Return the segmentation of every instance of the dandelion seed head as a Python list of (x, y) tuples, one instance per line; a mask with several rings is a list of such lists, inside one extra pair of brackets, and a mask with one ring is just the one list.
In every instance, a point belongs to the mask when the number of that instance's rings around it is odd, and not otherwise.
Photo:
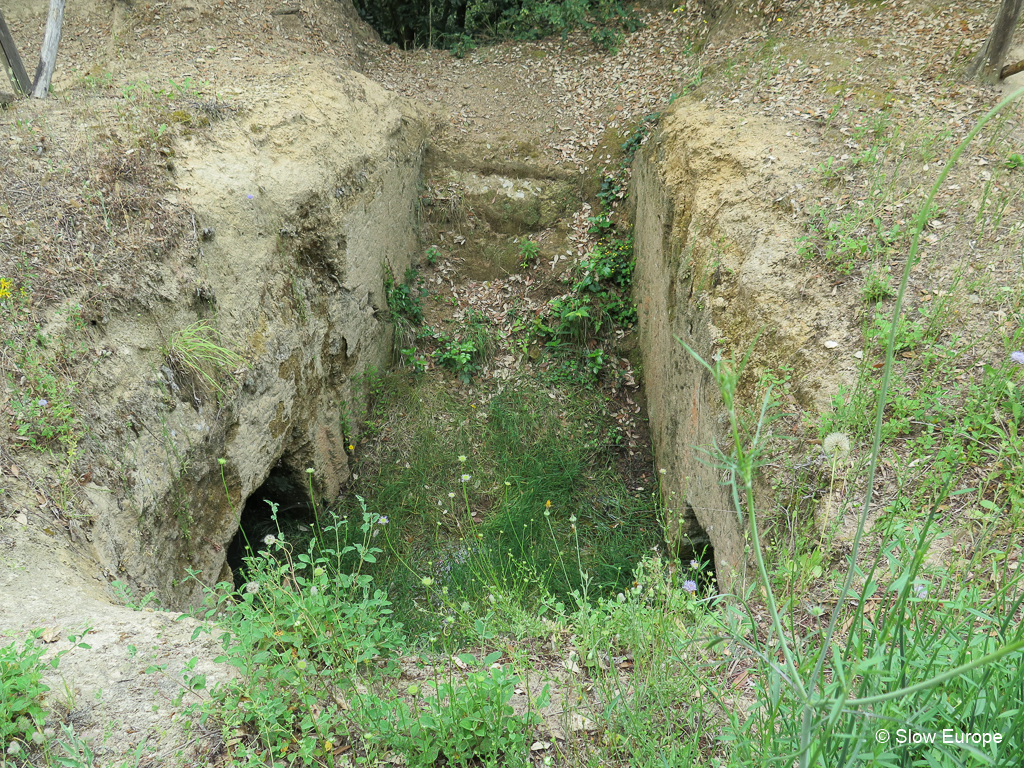
[(850, 450), (850, 442), (849, 438), (845, 433), (839, 432), (833, 432), (824, 439), (822, 446), (824, 452), (828, 458), (834, 460), (846, 458), (849, 454)]
[(263, 538), (264, 545), (270, 546), (276, 543), (277, 539), (273, 534), (269, 534)]
[(251, 581), (244, 584), (244, 591), (248, 594), (254, 594), (259, 592), (260, 586), (259, 582)]

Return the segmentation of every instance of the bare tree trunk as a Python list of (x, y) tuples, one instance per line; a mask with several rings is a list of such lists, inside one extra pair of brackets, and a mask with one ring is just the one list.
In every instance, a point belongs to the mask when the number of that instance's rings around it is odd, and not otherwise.
[(55, 68), (57, 52), (62, 32), (62, 25), (64, 9), (66, 0), (51, 0), (48, 18), (39, 60), (36, 72), (32, 96), (36, 98), (47, 98), (53, 73)]
[(32, 86), (15, 44), (1, 12), (0, 13), (0, 51), (3, 57), (2, 63), (16, 92), (27, 94), (31, 91)]
[(1024, 5), (1024, 0), (1002, 0), (993, 28), (985, 44), (967, 70), (967, 77), (971, 79), (979, 76), (985, 83), (994, 84), (1000, 80), (1002, 64), (1008, 53), (1011, 45), (1014, 31)]

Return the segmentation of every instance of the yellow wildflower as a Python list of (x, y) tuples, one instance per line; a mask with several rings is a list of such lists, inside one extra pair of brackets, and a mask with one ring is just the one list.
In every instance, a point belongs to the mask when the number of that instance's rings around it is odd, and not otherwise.
[(10, 290), (11, 290), (12, 281), (8, 279), (0, 279), (0, 299), (6, 298), (10, 298), (11, 294)]

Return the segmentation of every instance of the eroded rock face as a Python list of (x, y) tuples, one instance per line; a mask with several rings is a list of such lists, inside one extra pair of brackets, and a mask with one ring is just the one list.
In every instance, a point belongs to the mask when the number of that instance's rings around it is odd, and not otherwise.
[(681, 102), (664, 118), (661, 128), (637, 156), (632, 183), (636, 208), (635, 285), (644, 376), (657, 466), (666, 470), (662, 485), (670, 538), (679, 546), (689, 537), (709, 537), (715, 550), (717, 575), (722, 589), (736, 588), (748, 570), (745, 542), (746, 521), (739, 518), (723, 471), (708, 466), (708, 451), (716, 445), (729, 452), (728, 421), (718, 387), (710, 373), (681, 345), (682, 341), (709, 363), (720, 357), (739, 359), (757, 342), (738, 390), (742, 403), (754, 406), (760, 374), (786, 366), (792, 373), (792, 386), (787, 395), (806, 407), (825, 409), (838, 383), (852, 376), (850, 361), (841, 364), (822, 343), (831, 329), (849, 324), (849, 314), (813, 283), (796, 251), (797, 231), (793, 205), (807, 161), (791, 131), (778, 124)]
[[(179, 264), (167, 265), (164, 286), (167, 303), (153, 308), (151, 317), (112, 316), (107, 325), (107, 344), (117, 352), (98, 366), (93, 378), (106, 407), (104, 440), (114, 461), (125, 468), (123, 488), (88, 488), (96, 514), (91, 540), (107, 576), (126, 580), (142, 593), (155, 590), (166, 605), (180, 608), (200, 602), (203, 588), (229, 576), (224, 554), (237, 529), (242, 506), (275, 467), (283, 468), (300, 488), (312, 481), (316, 496), (332, 500), (349, 474), (346, 446), (356, 436), (366, 373), (387, 367), (392, 347), (382, 280), (389, 269), (401, 276), (416, 249), (413, 212), (425, 130), (416, 111), (354, 72), (338, 76), (315, 72), (261, 91), (249, 108), (216, 124), (211, 138), (179, 148), (174, 163), (180, 190), (167, 204), (187, 202), (195, 213), (195, 236)], [(219, 332), (220, 343), (248, 360), (216, 391), (166, 354), (174, 331), (205, 318)]]
[(477, 215), (487, 222), (493, 232), (501, 234), (523, 235), (549, 228), (578, 205), (578, 196), (572, 183), (566, 181), (497, 175), (483, 175), (478, 173), (450, 171), (449, 176), (452, 182), (465, 190), (465, 201)]

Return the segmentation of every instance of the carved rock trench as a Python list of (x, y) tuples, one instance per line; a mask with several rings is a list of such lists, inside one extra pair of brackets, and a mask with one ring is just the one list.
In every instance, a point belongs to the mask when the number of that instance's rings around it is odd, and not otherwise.
[(738, 360), (756, 344), (738, 391), (740, 404), (755, 406), (753, 385), (763, 373), (785, 365), (793, 371), (791, 397), (806, 408), (825, 410), (841, 381), (853, 381), (854, 358), (842, 360), (822, 343), (829, 338), (856, 335), (848, 306), (812, 276), (796, 252), (796, 198), (803, 198), (809, 141), (776, 122), (739, 115), (682, 100), (664, 115), (660, 127), (635, 162), (632, 189), (635, 205), (635, 286), (648, 413), (657, 463), (666, 470), (662, 485), (669, 538), (683, 549), (690, 538), (699, 543), (706, 538), (714, 548), (719, 586), (739, 590), (750, 573), (746, 538), (747, 521), (738, 518), (724, 472), (712, 466), (707, 451), (716, 445), (729, 452), (727, 415), (718, 387), (709, 371), (684, 350), (682, 341), (708, 362), (731, 357)]
[[(415, 209), (429, 120), (419, 109), (353, 72), (337, 75), (314, 69), (260, 89), (244, 116), (214, 124), (210, 137), (178, 148), (174, 164), (178, 189), (166, 203), (187, 203), (195, 214), (195, 234), (175, 262), (162, 267), (162, 301), (146, 315), (104, 317), (104, 346), (113, 352), (98, 363), (88, 382), (97, 396), (96, 437), (121, 472), (120, 485), (93, 483), (84, 488), (95, 524), (66, 548), (32, 525), (14, 531), (0, 587), (0, 627), (18, 634), (39, 626), (63, 627), (53, 651), (69, 649), (67, 634), (87, 619), (95, 623), (90, 654), (68, 653), (60, 667), (86, 709), (80, 734), (98, 744), (106, 722), (131, 722), (138, 733), (112, 750), (122, 755), (144, 738), (154, 750), (181, 742), (160, 717), (145, 714), (175, 686), (171, 679), (193, 655), (212, 684), (229, 673), (212, 663), (214, 643), (190, 639), (196, 623), (111, 605), (111, 581), (124, 581), (137, 596), (153, 590), (166, 608), (198, 606), (206, 588), (227, 577), (225, 557), (246, 500), (276, 471), (303, 487), (312, 468), (316, 494), (331, 499), (349, 475), (346, 443), (356, 435), (362, 402), (361, 376), (390, 364), (391, 332), (384, 316), (383, 280), (388, 271), (402, 276), (417, 249)], [(657, 465), (667, 470), (663, 484), (670, 534), (677, 543), (706, 537), (715, 548), (719, 581), (726, 588), (745, 574), (744, 533), (718, 472), (706, 465), (692, 445), (722, 444), (725, 433), (721, 401), (708, 374), (677, 344), (680, 338), (708, 359), (744, 348), (762, 328), (769, 328), (771, 364), (784, 359), (805, 374), (797, 398), (821, 406), (832, 392), (825, 377), (830, 365), (813, 343), (828, 325), (827, 306), (809, 310), (788, 273), (796, 259), (787, 203), (802, 163), (795, 153), (768, 149), (787, 142), (769, 123), (740, 124), (740, 118), (679, 101), (636, 161), (633, 184), (641, 351)], [(445, 181), (462, 188), (478, 219), (507, 238), (548, 226), (571, 209), (574, 187), (568, 179), (465, 169), (451, 172)], [(221, 395), (207, 389), (163, 354), (169, 332), (205, 318), (215, 325), (223, 344), (244, 354), (248, 361)], [(97, 698), (107, 680), (135, 687), (132, 697)], [(167, 664), (167, 675), (141, 683), (140, 670), (149, 660)], [(139, 660), (125, 653), (126, 643), (147, 651)], [(6, 608), (18, 596), (17, 615)]]

